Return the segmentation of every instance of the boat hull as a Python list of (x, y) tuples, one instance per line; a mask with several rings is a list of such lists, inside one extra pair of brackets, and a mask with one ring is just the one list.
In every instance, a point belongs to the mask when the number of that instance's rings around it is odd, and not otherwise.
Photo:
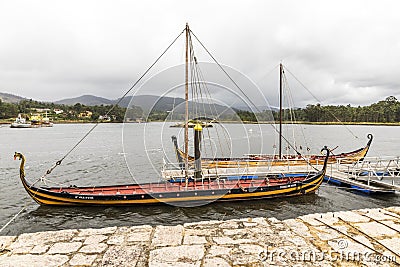
[(10, 128), (32, 128), (32, 125), (27, 123), (12, 123), (10, 126)]
[[(237, 158), (202, 158), (202, 167), (206, 169), (221, 168), (238, 168), (261, 167), (284, 166), (299, 166), (311, 164), (312, 165), (322, 165), (324, 162), (326, 157), (322, 155), (302, 156), (294, 155), (284, 156), (283, 158), (279, 158), (275, 155), (248, 155), (247, 157)], [(368, 152), (373, 139), (373, 137), (370, 133), (368, 136), (369, 141), (365, 147), (349, 152), (335, 155), (331, 154), (328, 158), (327, 163), (336, 163), (349, 164), (363, 160), (366, 156)], [(186, 156), (185, 152), (178, 148), (175, 136), (173, 138), (176, 154), (179, 162), (182, 163), (182, 161)], [(187, 156), (189, 161), (191, 164), (195, 159), (191, 156)]]
[(134, 205), (169, 204), (179, 203), (183, 205), (187, 203), (194, 204), (208, 203), (216, 201), (237, 201), (261, 199), (288, 197), (313, 193), (318, 189), (324, 178), (325, 170), (312, 175), (296, 178), (291, 181), (290, 178), (281, 179), (281, 182), (274, 182), (272, 185), (270, 181), (263, 180), (231, 181), (222, 182), (222, 181), (194, 182), (190, 182), (186, 188), (185, 183), (172, 183), (168, 182), (153, 184), (112, 186), (96, 187), (81, 187), (55, 188), (37, 187), (31, 186), (23, 179), (24, 186), (29, 195), (38, 203), (42, 205), (90, 205), (114, 206), (117, 205), (126, 206)]

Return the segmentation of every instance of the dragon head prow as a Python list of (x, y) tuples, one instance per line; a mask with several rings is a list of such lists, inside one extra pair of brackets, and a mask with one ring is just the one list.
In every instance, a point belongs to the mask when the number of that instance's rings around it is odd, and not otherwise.
[(15, 152), (14, 156), (14, 160), (16, 160), (18, 158), (20, 160), (24, 157), (22, 153), (16, 152)]
[(24, 165), (25, 163), (25, 158), (23, 154), (18, 152), (15, 152), (14, 156), (14, 160), (18, 159), (21, 160), (20, 167), (20, 177), (21, 179), (25, 177)]

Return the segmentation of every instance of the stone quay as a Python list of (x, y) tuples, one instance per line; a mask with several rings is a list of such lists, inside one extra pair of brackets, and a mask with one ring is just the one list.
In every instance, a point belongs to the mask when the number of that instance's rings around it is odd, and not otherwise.
[(275, 218), (246, 218), (221, 221), (205, 221), (173, 226), (153, 226), (111, 227), (99, 229), (78, 229), (29, 233), (24, 233), (17, 236), (0, 236), (0, 266), (112, 266), (257, 266), (400, 266), (400, 206), (381, 209), (367, 209), (308, 215), (286, 220), (279, 220)]

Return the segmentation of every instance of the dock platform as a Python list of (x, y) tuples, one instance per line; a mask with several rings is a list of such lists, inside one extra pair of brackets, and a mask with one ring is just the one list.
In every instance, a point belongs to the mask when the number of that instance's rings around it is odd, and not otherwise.
[[(368, 157), (362, 161), (350, 164), (346, 163), (346, 159), (342, 159), (334, 163), (328, 165), (325, 178), (325, 182), (330, 184), (339, 186), (345, 189), (367, 194), (391, 194), (400, 193), (400, 157)], [(322, 167), (322, 163), (314, 166), (294, 164), (289, 159), (286, 165), (274, 166), (250, 167), (203, 169), (203, 178), (208, 180), (208, 177), (225, 177), (229, 176), (242, 177), (258, 177), (264, 175), (280, 175), (302, 173), (309, 173), (319, 171)], [(184, 180), (184, 174), (183, 170), (177, 169), (170, 169), (167, 171), (163, 171), (163, 178), (170, 181), (174, 176)]]
[(352, 190), (368, 194), (392, 194), (397, 193), (395, 189), (388, 188), (388, 186), (384, 183), (373, 185), (374, 183), (366, 181), (362, 180), (351, 179), (348, 174), (343, 172), (337, 171), (333, 171), (326, 175), (324, 181), (330, 184), (337, 185), (343, 187), (348, 188)]

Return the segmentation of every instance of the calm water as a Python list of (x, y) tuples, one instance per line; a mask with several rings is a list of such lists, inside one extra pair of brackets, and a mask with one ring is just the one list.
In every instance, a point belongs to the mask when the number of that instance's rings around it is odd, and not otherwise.
[[(25, 193), (18, 176), (19, 162), (11, 160), (15, 150), (21, 152), (27, 157), (26, 170), (27, 179), (32, 182), (39, 178), (77, 142), (93, 125), (87, 124), (76, 124), (72, 125), (56, 125), (52, 128), (26, 129), (12, 129), (4, 125), (0, 129), (0, 228), (26, 204), (27, 209), (7, 228), (0, 235), (11, 235), (27, 232), (62, 229), (148, 224), (177, 224), (202, 220), (223, 219), (264, 216), (285, 219), (311, 213), (400, 205), (400, 196), (369, 197), (348, 192), (324, 184), (316, 195), (284, 199), (227, 203), (214, 203), (206, 206), (183, 208), (165, 205), (144, 207), (78, 207), (47, 207), (38, 205)], [(181, 136), (182, 129), (169, 127), (161, 122), (147, 124), (102, 124), (72, 153), (47, 178), (56, 184), (101, 185), (154, 181), (159, 179), (164, 158), (174, 162), (174, 154), (170, 138), (173, 134)], [(400, 155), (400, 127), (372, 126), (320, 126), (300, 125), (294, 134), (288, 127), (286, 136), (301, 135), (296, 137), (298, 147), (302, 146), (303, 150), (308, 146), (314, 154), (323, 146), (336, 147), (336, 153), (358, 149), (367, 143), (366, 135), (371, 132), (375, 138), (368, 156)], [(233, 156), (249, 153), (273, 153), (276, 149), (274, 145), (277, 140), (270, 125), (250, 125), (228, 124), (225, 132), (211, 129), (204, 134), (210, 139), (204, 145), (211, 154), (228, 155), (226, 148), (231, 146)], [(216, 142), (216, 136), (229, 138), (229, 142)]]

